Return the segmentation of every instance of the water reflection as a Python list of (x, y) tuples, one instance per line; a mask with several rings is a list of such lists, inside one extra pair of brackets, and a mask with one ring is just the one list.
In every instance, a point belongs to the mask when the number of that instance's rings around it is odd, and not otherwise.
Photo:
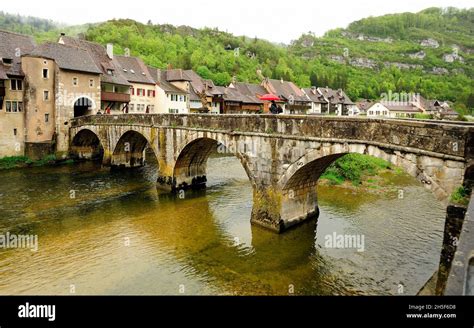
[[(38, 234), (40, 247), (37, 253), (26, 250), (0, 250), (0, 294), (68, 294), (73, 290), (78, 294), (178, 294), (184, 290), (184, 294), (287, 294), (293, 290), (297, 294), (395, 294), (399, 283), (403, 283), (406, 293), (415, 294), (436, 268), (441, 244), (443, 210), (430, 194), (412, 181), (397, 181), (397, 186), (405, 189), (407, 198), (395, 204), (393, 197), (356, 193), (331, 187), (321, 187), (319, 193), (321, 213), (317, 228), (315, 222), (309, 222), (280, 236), (249, 224), (252, 200), (251, 186), (238, 160), (225, 156), (209, 160), (208, 189), (200, 192), (187, 192), (184, 199), (160, 192), (155, 186), (156, 170), (152, 165), (143, 169), (111, 172), (91, 163), (60, 167), (0, 172), (0, 231)], [(333, 232), (366, 234), (367, 251), (359, 254), (354, 250), (337, 250), (324, 248), (324, 236)]]

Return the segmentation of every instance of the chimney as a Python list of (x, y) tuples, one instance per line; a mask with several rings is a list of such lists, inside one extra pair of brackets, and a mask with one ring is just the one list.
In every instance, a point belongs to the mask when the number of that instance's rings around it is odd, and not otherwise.
[(113, 46), (113, 44), (109, 43), (107, 45), (107, 54), (110, 59), (113, 59), (114, 55)]
[(314, 94), (316, 94), (316, 87), (314, 86), (311, 87), (311, 92)]

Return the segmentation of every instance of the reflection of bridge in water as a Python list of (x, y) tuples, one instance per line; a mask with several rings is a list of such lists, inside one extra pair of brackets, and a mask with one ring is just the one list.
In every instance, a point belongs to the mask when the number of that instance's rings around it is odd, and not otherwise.
[(74, 156), (87, 158), (103, 154), (103, 164), (113, 166), (136, 167), (144, 164), (144, 148), (152, 148), (158, 160), (158, 187), (174, 191), (187, 188), (203, 188), (206, 182), (206, 165), (208, 156), (220, 144), (240, 160), (250, 180), (253, 190), (252, 222), (278, 232), (282, 231), (309, 218), (317, 217), (318, 213), (316, 187), (319, 177), (332, 162), (347, 153), (359, 153), (378, 157), (403, 168), (433, 192), (437, 199), (447, 204), (450, 194), (459, 186), (472, 180), (472, 165), (474, 158), (474, 125), (441, 122), (296, 116), (242, 115), (175, 115), (169, 114), (141, 115), (132, 114), (116, 116), (102, 115), (81, 117), (73, 120), (70, 129), (70, 152)]

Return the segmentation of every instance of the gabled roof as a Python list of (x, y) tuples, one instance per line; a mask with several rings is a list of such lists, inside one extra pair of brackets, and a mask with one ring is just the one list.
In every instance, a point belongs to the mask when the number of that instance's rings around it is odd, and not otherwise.
[(166, 77), (167, 81), (171, 82), (178, 81), (191, 81), (191, 80), (187, 75), (184, 70), (180, 69), (168, 69), (166, 72)]
[(94, 74), (100, 74), (102, 73), (86, 50), (73, 46), (69, 46), (57, 43), (47, 42), (36, 47), (28, 56), (46, 58), (54, 60), (61, 69), (75, 71), (84, 72)]
[[(32, 37), (7, 31), (0, 30), (0, 61), (4, 58), (12, 60), (12, 64), (10, 65), (3, 64), (0, 62), (0, 79), (6, 79), (7, 75), (18, 76), (22, 76), (24, 75), (21, 69), (21, 56), (30, 52), (34, 49), (35, 43)], [(16, 53), (19, 48), (20, 53)]]
[[(87, 41), (82, 39), (65, 36), (61, 36), (58, 42), (66, 45), (73, 46), (87, 50), (89, 54), (94, 61), (97, 67), (102, 71), (102, 75), (101, 79), (103, 83), (117, 84), (126, 86), (130, 86), (130, 84), (120, 71), (122, 71), (118, 64), (115, 60), (108, 57), (106, 49), (101, 45), (97, 43)], [(111, 69), (112, 74), (107, 73)]]
[(150, 73), (150, 75), (158, 86), (166, 92), (164, 93), (170, 93), (187, 94), (189, 93), (185, 90), (179, 88), (166, 80), (167, 75), (167, 71), (161, 70), (160, 69), (149, 66), (147, 66), (148, 70)]
[(268, 92), (273, 94), (285, 100), (290, 100), (292, 96), (295, 101), (304, 102), (311, 102), (305, 95), (302, 90), (297, 87), (293, 82), (271, 79), (267, 79), (261, 84), (266, 87)]
[(304, 88), (303, 90), (304, 92), (312, 102), (317, 103), (327, 103), (323, 96), (318, 92), (317, 88), (313, 88), (315, 87), (311, 88)]
[(415, 106), (412, 104), (408, 104), (405, 102), (397, 102), (392, 101), (388, 102), (380, 102), (381, 104), (391, 111), (401, 112), (418, 113), (422, 113), (423, 111), (419, 108)]
[(237, 88), (227, 87), (228, 88), (222, 87), (216, 87), (220, 92), (220, 94), (222, 94), (225, 101), (236, 102), (242, 103), (245, 104), (262, 104), (264, 103), (255, 96), (249, 95), (248, 95), (241, 93)]
[(151, 84), (156, 84), (150, 73), (147, 67), (141, 59), (136, 57), (120, 56), (114, 56), (118, 64), (122, 70), (121, 74), (126, 78), (128, 82), (134, 83)]
[(184, 73), (185, 77), (190, 81), (192, 88), (196, 93), (200, 93), (205, 92), (207, 96), (212, 96), (211, 88), (215, 87), (214, 83), (210, 80), (205, 80), (194, 71), (192, 70), (185, 70)]
[(327, 88), (318, 88), (319, 93), (327, 100), (332, 104), (338, 104), (353, 105), (354, 103), (345, 93), (344, 91), (340, 89), (339, 90), (335, 90), (325, 87)]
[(237, 82), (233, 82), (231, 85), (238, 91), (245, 96), (254, 103), (262, 103), (264, 102), (259, 99), (259, 96), (263, 96), (267, 93), (266, 89), (262, 86), (260, 85), (247, 83)]

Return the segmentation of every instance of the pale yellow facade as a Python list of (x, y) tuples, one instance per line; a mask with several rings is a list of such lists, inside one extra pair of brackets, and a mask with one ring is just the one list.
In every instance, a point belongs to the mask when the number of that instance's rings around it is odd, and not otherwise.
[(158, 104), (155, 85), (148, 84), (132, 83), (133, 92), (131, 92), (131, 99), (129, 105), (129, 113), (146, 113), (147, 108), (149, 109), (149, 113), (155, 113), (158, 107)]
[(25, 117), (26, 134), (25, 145), (33, 151), (27, 151), (27, 155), (34, 154), (34, 148), (42, 144), (54, 144), (57, 155), (63, 156), (67, 153), (69, 141), (69, 122), (75, 115), (75, 105), (79, 105), (84, 107), (81, 115), (95, 114), (100, 107), (100, 75), (80, 72), (63, 70), (52, 60), (43, 58), (24, 56), (22, 62), (22, 67), (25, 74), (27, 87), (25, 95), (25, 104), (27, 109)]
[[(0, 80), (0, 88), (4, 88), (5, 92), (5, 95), (3, 103), (0, 109), (0, 158), (6, 156), (22, 156), (24, 153), (25, 129), (25, 115), (24, 92), (24, 83), (23, 79), (19, 77), (17, 79)], [(11, 90), (13, 89), (17, 89), (17, 87), (12, 88), (12, 80), (15, 85), (17, 80), (21, 81), (21, 90)]]

